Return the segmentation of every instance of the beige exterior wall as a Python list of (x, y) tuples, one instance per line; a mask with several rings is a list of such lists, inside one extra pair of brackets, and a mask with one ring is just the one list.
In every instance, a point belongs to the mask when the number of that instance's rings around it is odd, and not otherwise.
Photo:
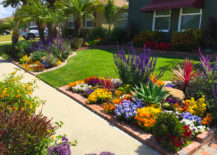
[(115, 5), (120, 7), (124, 6), (128, 6), (128, 3), (130, 3), (126, 0), (114, 0)]

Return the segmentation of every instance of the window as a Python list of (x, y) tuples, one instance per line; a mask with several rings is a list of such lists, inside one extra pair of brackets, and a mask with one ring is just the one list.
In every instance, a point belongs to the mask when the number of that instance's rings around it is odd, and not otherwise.
[(85, 28), (89, 29), (93, 28), (94, 22), (93, 24), (93, 19), (89, 17), (85, 17)]
[(196, 8), (181, 8), (180, 11), (179, 24), (178, 31), (183, 31), (190, 28), (194, 28), (197, 29), (201, 27), (202, 13), (202, 9)]
[(169, 32), (170, 26), (171, 10), (161, 10), (159, 11), (154, 11), (153, 19), (153, 23), (152, 30), (154, 31)]
[(69, 19), (68, 22), (68, 27), (71, 29), (75, 28), (74, 27), (74, 20), (73, 19)]

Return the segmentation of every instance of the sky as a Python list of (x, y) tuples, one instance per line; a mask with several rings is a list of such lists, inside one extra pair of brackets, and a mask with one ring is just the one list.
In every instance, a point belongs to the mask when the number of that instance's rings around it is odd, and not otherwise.
[[(12, 16), (13, 12), (15, 9), (10, 7), (4, 8), (2, 4), (0, 4), (0, 15), (0, 19), (3, 18), (9, 17)], [(3, 1), (4, 0), (0, 0), (0, 3)]]

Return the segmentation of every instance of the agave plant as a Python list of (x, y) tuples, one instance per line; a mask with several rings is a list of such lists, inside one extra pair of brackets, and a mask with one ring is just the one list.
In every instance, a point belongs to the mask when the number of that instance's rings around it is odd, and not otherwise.
[(135, 91), (132, 91), (133, 97), (134, 95), (137, 99), (141, 99), (144, 102), (148, 104), (159, 104), (165, 99), (169, 96), (169, 91), (165, 91), (163, 90), (163, 86), (160, 86), (160, 88), (157, 84), (153, 85), (154, 84), (150, 81), (146, 86), (144, 83), (140, 83), (140, 87), (136, 86), (134, 86), (136, 87), (132, 89)]
[(185, 92), (187, 87), (189, 86), (190, 82), (193, 77), (196, 78), (197, 74), (197, 73), (193, 71), (194, 69), (193, 62), (188, 59), (184, 59), (186, 60), (182, 62), (181, 65), (178, 65), (177, 63), (177, 67), (176, 69), (172, 69), (173, 75), (174, 75), (173, 82), (174, 83), (178, 86)]

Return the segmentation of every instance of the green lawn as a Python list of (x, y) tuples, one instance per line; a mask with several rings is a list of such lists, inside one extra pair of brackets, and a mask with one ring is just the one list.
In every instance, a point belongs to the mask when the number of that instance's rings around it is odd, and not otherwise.
[[(0, 35), (0, 42), (9, 41), (11, 41), (12, 35)], [(24, 40), (24, 38), (20, 36), (19, 39), (20, 40)]]
[[(112, 50), (106, 50), (93, 49), (89, 50), (86, 50), (77, 52), (77, 55), (69, 59), (67, 65), (54, 71), (52, 71), (38, 75), (39, 78), (42, 79), (47, 82), (56, 87), (58, 87), (66, 85), (70, 82), (73, 82), (78, 80), (82, 80), (87, 77), (95, 76), (95, 75), (99, 77), (108, 77), (117, 78), (118, 76), (114, 70), (114, 66)], [(170, 57), (166, 57), (160, 56), (158, 58), (156, 72), (157, 74), (164, 67), (166, 67), (166, 70), (162, 79), (163, 80), (170, 80), (171, 78), (170, 72), (170, 68), (175, 66), (175, 63), (178, 63), (184, 59), (179, 58), (175, 58), (171, 56)], [(197, 63), (197, 61), (194, 62)]]

